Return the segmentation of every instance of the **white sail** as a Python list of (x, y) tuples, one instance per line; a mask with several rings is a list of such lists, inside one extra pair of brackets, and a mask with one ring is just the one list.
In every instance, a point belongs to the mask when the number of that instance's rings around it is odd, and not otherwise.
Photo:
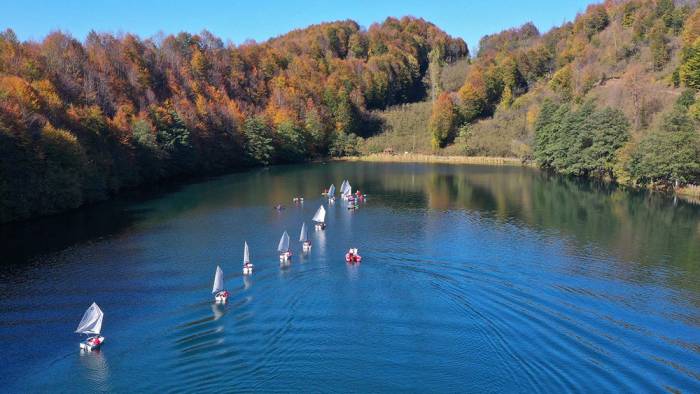
[(340, 189), (340, 193), (341, 195), (345, 195), (346, 193), (346, 189), (348, 185), (348, 181), (346, 180), (344, 180), (341, 185)]
[(285, 231), (282, 236), (278, 246), (278, 251), (281, 252), (287, 252), (289, 249), (290, 239), (288, 233)]
[(304, 222), (302, 225), (299, 242), (306, 242), (308, 239), (308, 232)]
[(214, 282), (213, 286), (212, 293), (215, 294), (223, 290), (224, 290), (223, 285), (223, 272), (220, 267), (221, 266), (217, 266)]
[(247, 242), (244, 241), (244, 254), (243, 263), (246, 264), (250, 262), (249, 248)]
[(94, 301), (91, 306), (87, 309), (82, 318), (75, 332), (77, 333), (90, 334), (100, 334), (104, 315), (98, 305)]
[(349, 182), (348, 182), (346, 186), (346, 190), (345, 195), (351, 195), (352, 193), (352, 187)]
[(325, 221), (326, 212), (325, 209), (322, 204), (316, 212), (312, 219), (315, 222), (322, 223), (326, 222)]
[(331, 184), (328, 190), (328, 197), (333, 197), (335, 193), (335, 188), (334, 184)]

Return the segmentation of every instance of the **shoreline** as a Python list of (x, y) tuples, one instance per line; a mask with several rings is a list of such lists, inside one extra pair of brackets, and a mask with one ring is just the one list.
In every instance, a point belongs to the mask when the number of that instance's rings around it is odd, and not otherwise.
[(675, 189), (674, 190), (674, 195), (687, 202), (700, 205), (700, 185), (688, 185)]
[(414, 163), (462, 164), (477, 165), (519, 166), (526, 167), (534, 167), (534, 164), (524, 163), (519, 158), (480, 156), (445, 156), (426, 154), (417, 154), (413, 153), (403, 154), (388, 154), (380, 153), (378, 154), (372, 154), (364, 156), (354, 156), (342, 157), (334, 159), (338, 161), (369, 162), (391, 162)]
[[(438, 155), (409, 153), (401, 154), (376, 153), (368, 155), (340, 157), (331, 159), (333, 161), (392, 163), (410, 163), (470, 165), (513, 166), (538, 168), (534, 162), (522, 162), (520, 159), (508, 157), (474, 156), (442, 156)], [(700, 186), (694, 185), (687, 185), (670, 191), (662, 192), (670, 196), (676, 197), (686, 202), (694, 204), (700, 204)], [(639, 189), (649, 192), (654, 192), (658, 190), (647, 187)], [(625, 187), (625, 185), (617, 185), (621, 187)]]
[[(317, 158), (298, 163), (288, 163), (292, 165), (317, 164), (336, 161), (341, 162), (412, 163), (435, 164), (503, 166), (538, 168), (534, 162), (523, 162), (519, 159), (510, 157), (475, 156), (444, 156), (428, 154), (393, 154), (380, 153), (360, 156), (331, 157)], [(218, 171), (211, 174), (180, 177), (166, 178), (158, 181), (154, 184), (146, 185), (142, 184), (122, 189), (100, 200), (86, 202), (77, 207), (49, 213), (40, 214), (9, 221), (0, 222), (0, 227), (4, 227), (45, 218), (82, 210), (115, 200), (131, 193), (148, 193), (159, 192), (164, 188), (181, 186), (193, 182), (199, 182), (211, 178), (268, 167), (275, 167), (288, 164), (275, 164), (268, 166), (247, 166), (234, 168), (224, 171)], [(694, 185), (687, 185), (671, 191), (659, 191), (670, 196), (674, 196), (686, 202), (700, 205), (700, 186)], [(651, 188), (640, 188), (649, 192), (658, 191)]]

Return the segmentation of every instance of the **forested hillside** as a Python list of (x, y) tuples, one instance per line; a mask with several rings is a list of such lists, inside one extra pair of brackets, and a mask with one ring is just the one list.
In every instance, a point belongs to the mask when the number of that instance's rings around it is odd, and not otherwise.
[(302, 161), (318, 157), (380, 152), (387, 149), (437, 154), (516, 157), (565, 174), (609, 179), (640, 187), (669, 188), (700, 184), (700, 13), (696, 0), (610, 0), (589, 7), (570, 21), (543, 34), (531, 23), (481, 38), (476, 56), (470, 57), (464, 40), (453, 38), (429, 22), (414, 17), (392, 18), (364, 29), (352, 21), (326, 23), (291, 32), (261, 43), (230, 44), (207, 32), (142, 38), (132, 35), (89, 34), (83, 42), (56, 31), (40, 42), (20, 42), (10, 29), (0, 33), (0, 222), (57, 212), (109, 197), (120, 190), (169, 178), (214, 174), (239, 167)]
[[(614, 1), (610, 0), (590, 7), (572, 21), (542, 34), (531, 23), (481, 38), (477, 54), (468, 65), (450, 71), (451, 80), (463, 70), (464, 80), (462, 87), (451, 89), (438, 81), (433, 85), (432, 113), (427, 121), (434, 153), (517, 157), (566, 174), (614, 179), (621, 183), (644, 187), (669, 188), (700, 182), (700, 100), (696, 97), (700, 84), (700, 12), (695, 1)], [(379, 148), (369, 140), (363, 147), (367, 152)]]
[(122, 189), (173, 177), (210, 174), (241, 166), (301, 161), (311, 157), (352, 153), (359, 135), (379, 128), (371, 110), (424, 99), (426, 92), (424, 81), (430, 62), (449, 63), (469, 55), (465, 41), (451, 37), (429, 22), (406, 16), (401, 19), (390, 18), (365, 30), (353, 21), (326, 23), (295, 31), (262, 43), (228, 44), (207, 32), (144, 39), (128, 34), (116, 36), (91, 32), (83, 43), (62, 32), (51, 33), (41, 42), (20, 42), (9, 28), (0, 35), (0, 222), (56, 212), (108, 197)]

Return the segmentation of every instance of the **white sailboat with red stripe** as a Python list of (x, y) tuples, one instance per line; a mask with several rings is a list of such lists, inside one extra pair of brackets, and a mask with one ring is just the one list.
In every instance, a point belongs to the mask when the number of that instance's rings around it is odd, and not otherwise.
[(218, 267), (217, 265), (212, 292), (215, 296), (215, 302), (221, 304), (225, 304), (229, 296), (229, 292), (224, 289), (223, 278), (223, 272), (219, 265)]
[(78, 333), (88, 335), (86, 339), (80, 343), (80, 350), (91, 351), (97, 349), (101, 346), (105, 339), (101, 334), (101, 330), (104, 314), (97, 304), (94, 301), (91, 306), (85, 312), (75, 332)]
[(252, 274), (253, 270), (253, 265), (250, 261), (249, 248), (247, 242), (244, 242), (244, 247), (243, 268), (243, 273), (244, 275), (248, 275)]

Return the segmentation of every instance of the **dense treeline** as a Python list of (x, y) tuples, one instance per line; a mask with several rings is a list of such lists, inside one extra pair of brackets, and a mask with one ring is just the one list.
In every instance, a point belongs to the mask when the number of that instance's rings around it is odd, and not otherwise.
[(623, 183), (641, 186), (667, 187), (700, 182), (700, 101), (695, 98), (700, 87), (700, 12), (695, 1), (641, 0), (609, 1), (592, 5), (573, 20), (542, 35), (532, 23), (481, 38), (477, 55), (467, 67), (465, 82), (460, 88), (433, 101), (430, 132), (433, 138), (433, 150), (447, 147), (446, 152), (463, 154), (516, 156), (566, 174), (611, 178)]
[(51, 33), (41, 42), (20, 42), (10, 29), (0, 34), (0, 222), (59, 211), (104, 198), (121, 189), (174, 176), (211, 173), (237, 166), (299, 161), (316, 156), (353, 153), (359, 136), (377, 126), (370, 110), (422, 99), (426, 93), (424, 81), (430, 62), (449, 63), (469, 55), (465, 41), (453, 38), (423, 19), (406, 17), (375, 24), (365, 30), (352, 20), (316, 25), (262, 43), (226, 44), (208, 32), (142, 39), (130, 34), (119, 36), (91, 32), (83, 43), (62, 32)]
[(567, 103), (558, 105), (545, 101), (535, 126), (536, 138), (534, 149), (534, 155), (540, 166), (555, 169), (561, 173), (582, 176), (612, 176), (615, 154), (629, 138), (629, 123), (622, 112), (609, 108), (597, 110), (592, 102), (585, 103), (580, 108), (574, 109)]

